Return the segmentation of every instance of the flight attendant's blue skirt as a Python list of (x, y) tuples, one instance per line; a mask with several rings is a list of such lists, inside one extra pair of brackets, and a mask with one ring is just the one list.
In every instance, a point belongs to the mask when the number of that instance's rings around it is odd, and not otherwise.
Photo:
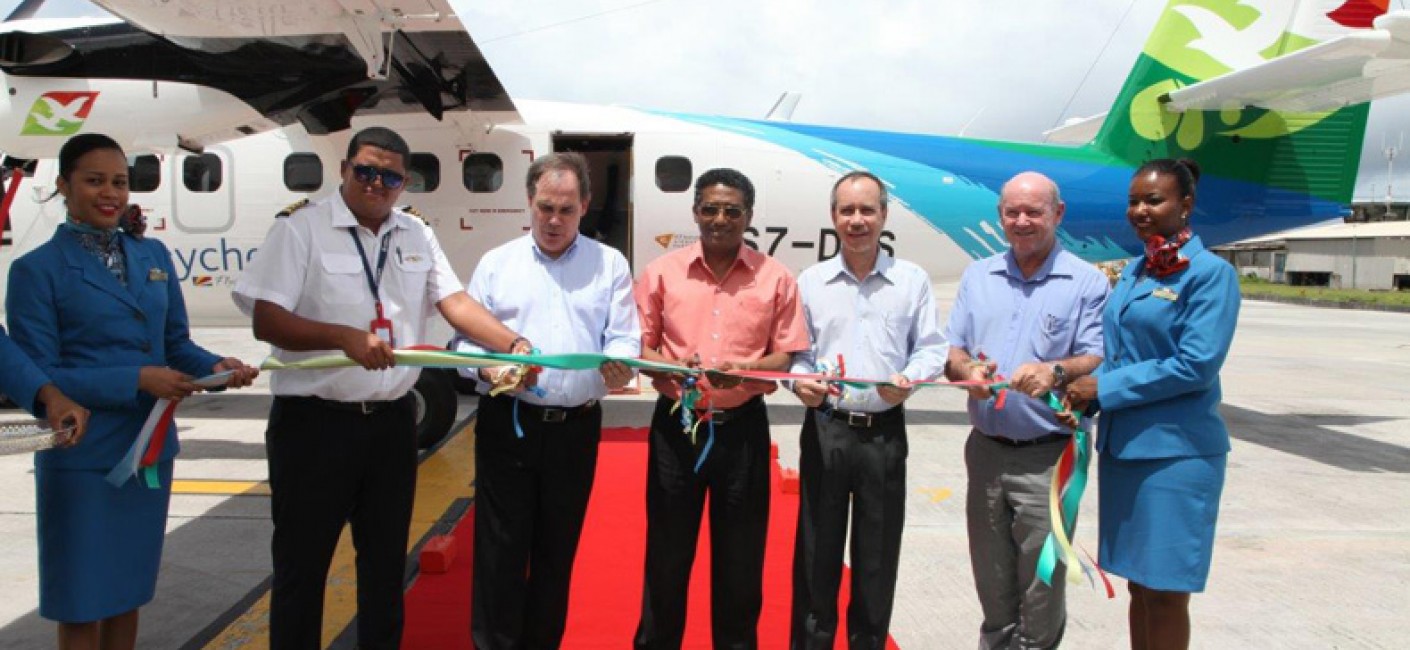
[(37, 516), (39, 547), (40, 615), (47, 619), (68, 623), (92, 622), (135, 609), (153, 599), (160, 563), (170, 497), (173, 463), (170, 459), (158, 465), (161, 488), (149, 489), (133, 478), (117, 489), (105, 481), (106, 470), (36, 468)]
[(1103, 569), (1154, 590), (1194, 593), (1204, 591), (1211, 562), (1215, 529), (1226, 468), (1227, 454), (1209, 456), (1140, 460), (1121, 460), (1102, 453), (1099, 462), (1099, 562)]

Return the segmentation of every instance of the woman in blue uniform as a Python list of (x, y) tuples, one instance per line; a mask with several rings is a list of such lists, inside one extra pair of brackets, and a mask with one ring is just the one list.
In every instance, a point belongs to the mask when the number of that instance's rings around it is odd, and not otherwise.
[(247, 386), (258, 372), (235, 358), (220, 358), (190, 341), (184, 301), (167, 249), (160, 242), (121, 232), (118, 223), (128, 204), (128, 166), (122, 149), (106, 135), (84, 134), (71, 138), (60, 150), (58, 188), (69, 215), (50, 241), (15, 261), (10, 272), (6, 304), (12, 337), (62, 391), (93, 410), (87, 435), (79, 445), (36, 454), (37, 517), (39, 541), (40, 615), (59, 622), (59, 648), (133, 648), (136, 638), (139, 608), (154, 596), (172, 480), (172, 460), (178, 451), (175, 423), (169, 425), (158, 464), (159, 487), (149, 488), (134, 478), (115, 488), (104, 479), (134, 442), (157, 398), (180, 399), (200, 389), (191, 380), (216, 372), (234, 370), (227, 386)]
[(1146, 254), (1125, 266), (1103, 313), (1105, 360), (1094, 374), (1076, 380), (1067, 388), (1067, 400), (1076, 408), (1092, 403), (1101, 409), (1099, 432), (1100, 565), (1127, 579), (1131, 598), (1129, 621), (1132, 648), (1188, 648), (1190, 632), (1188, 609), (1190, 594), (1204, 590), (1210, 566), (1216, 521), (1230, 443), (1227, 430), (1217, 411), (1221, 398), (1219, 373), (1232, 341), (1240, 305), (1237, 274), (1231, 266), (1207, 249), (1189, 229), (1199, 171), (1194, 161), (1163, 159), (1144, 164), (1131, 179), (1127, 219), (1145, 244)]

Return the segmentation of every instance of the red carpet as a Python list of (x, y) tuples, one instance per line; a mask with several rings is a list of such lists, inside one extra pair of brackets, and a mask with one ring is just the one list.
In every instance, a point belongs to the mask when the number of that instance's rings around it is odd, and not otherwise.
[[(575, 567), (569, 618), (563, 647), (570, 650), (602, 648), (616, 650), (630, 647), (639, 615), (645, 546), (646, 429), (604, 429), (595, 484)], [(469, 627), (473, 508), (455, 528), (456, 558), (446, 574), (421, 574), (408, 592), (404, 649), (470, 648)], [(775, 471), (764, 579), (764, 606), (759, 626), (760, 648), (787, 648), (791, 589), (791, 566), (799, 496), (778, 491), (779, 477)], [(684, 648), (710, 648), (708, 521), (703, 527), (690, 587), (690, 606)], [(841, 600), (842, 624), (838, 647), (845, 647), (845, 606), (850, 576), (844, 572)], [(897, 649), (895, 641), (888, 641), (888, 648)]]

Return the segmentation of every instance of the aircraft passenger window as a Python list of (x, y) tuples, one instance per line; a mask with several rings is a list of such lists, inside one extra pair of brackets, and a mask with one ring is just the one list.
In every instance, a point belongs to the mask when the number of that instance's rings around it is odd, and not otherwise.
[(489, 193), (498, 191), (502, 185), (503, 179), (503, 163), (499, 156), (493, 153), (474, 153), (465, 158), (463, 164), (463, 181), (465, 188), (474, 193)]
[(662, 192), (684, 192), (690, 188), (693, 180), (691, 161), (687, 158), (678, 156), (663, 156), (657, 160), (655, 171), (656, 184)]
[(160, 182), (160, 162), (157, 156), (148, 154), (128, 157), (129, 167), (129, 192), (152, 192), (159, 188)]
[(406, 186), (406, 191), (414, 193), (434, 192), (438, 187), (440, 171), (439, 159), (432, 153), (415, 153), (411, 154), (408, 169), (408, 176)]
[(316, 153), (292, 153), (285, 158), (283, 169), (284, 184), (289, 191), (304, 192), (313, 192), (319, 190), (323, 182), (323, 167), (320, 159)]
[(207, 193), (214, 192), (220, 189), (222, 181), (223, 166), (219, 157), (214, 154), (207, 153), (198, 155), (186, 156), (183, 161), (183, 176), (185, 187), (192, 192), (201, 193)]

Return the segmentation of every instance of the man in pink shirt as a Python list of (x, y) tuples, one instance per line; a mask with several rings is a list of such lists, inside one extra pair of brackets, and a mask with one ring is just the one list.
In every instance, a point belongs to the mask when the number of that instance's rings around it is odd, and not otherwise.
[[(710, 520), (712, 559), (712, 635), (715, 648), (757, 648), (757, 624), (762, 602), (762, 573), (770, 495), (769, 423), (762, 395), (775, 391), (773, 382), (731, 381), (724, 377), (702, 380), (711, 423), (700, 424), (694, 442), (672, 407), (682, 394), (681, 377), (657, 374), (652, 384), (660, 394), (651, 423), (647, 488), (647, 548), (642, 613), (635, 639), (636, 649), (680, 648), (684, 631), (688, 585), (706, 494), (710, 494)], [(643, 271), (634, 289), (641, 320), (643, 358), (711, 369), (787, 370), (792, 354), (810, 347), (796, 284), (784, 265), (744, 244), (744, 234), (751, 221), (755, 193), (750, 179), (732, 169), (711, 169), (696, 181), (693, 210), (701, 241), (658, 258)]]

